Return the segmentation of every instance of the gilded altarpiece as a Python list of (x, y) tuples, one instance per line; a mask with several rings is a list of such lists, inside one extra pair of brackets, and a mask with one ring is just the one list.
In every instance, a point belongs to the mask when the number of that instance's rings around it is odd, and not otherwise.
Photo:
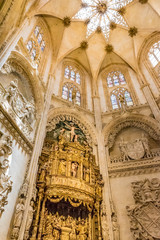
[(39, 160), (39, 169), (37, 183), (38, 192), (37, 199), (37, 207), (30, 233), (30, 239), (57, 240), (99, 240), (103, 239), (101, 229), (101, 211), (103, 181), (99, 169), (96, 165), (94, 156), (92, 153), (92, 147), (88, 144), (86, 136), (78, 126), (78, 125), (70, 121), (65, 120), (65, 121), (57, 123), (55, 129), (48, 132), (47, 133), (44, 144), (42, 154)]

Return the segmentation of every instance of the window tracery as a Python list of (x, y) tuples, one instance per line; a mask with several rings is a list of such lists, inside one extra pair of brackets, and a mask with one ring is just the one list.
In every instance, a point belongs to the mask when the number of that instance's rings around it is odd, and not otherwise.
[(64, 76), (65, 78), (77, 83), (78, 84), (80, 85), (81, 83), (81, 77), (79, 71), (75, 68), (74, 68), (71, 66), (66, 66), (65, 68), (65, 72)]
[(44, 52), (46, 44), (44, 39), (43, 38), (43, 34), (41, 28), (38, 26), (36, 26), (33, 33), (32, 33), (31, 37), (28, 41), (26, 47), (29, 53), (32, 60), (33, 61), (38, 61), (35, 63), (35, 67), (38, 68), (40, 57), (42, 52)]
[(150, 62), (153, 67), (153, 68), (157, 66), (157, 65), (160, 61), (160, 39), (159, 41), (153, 44), (148, 53), (148, 57)]
[(111, 97), (112, 108), (114, 109), (118, 109), (122, 107), (122, 98), (123, 100), (125, 105), (129, 106), (133, 106), (133, 103), (131, 95), (129, 91), (125, 88), (118, 88), (114, 90), (113, 90), (111, 94), (111, 95), (110, 99)]
[(110, 87), (122, 85), (126, 84), (126, 81), (123, 74), (119, 71), (112, 71), (114, 72), (110, 72), (107, 77), (107, 83), (108, 87)]
[(62, 98), (71, 102), (73, 101), (72, 96), (73, 91), (75, 91), (76, 97), (76, 101), (75, 103), (80, 106), (81, 104), (81, 95), (79, 90), (74, 84), (70, 83), (66, 83), (63, 85), (62, 92)]
[(108, 108), (111, 112), (112, 110), (125, 109), (126, 107), (130, 107), (138, 103), (136, 95), (131, 81), (130, 76), (126, 67), (120, 64), (119, 66), (116, 65), (108, 68), (107, 72), (105, 69), (102, 74), (104, 91), (105, 91), (106, 103), (107, 106), (108, 104)]

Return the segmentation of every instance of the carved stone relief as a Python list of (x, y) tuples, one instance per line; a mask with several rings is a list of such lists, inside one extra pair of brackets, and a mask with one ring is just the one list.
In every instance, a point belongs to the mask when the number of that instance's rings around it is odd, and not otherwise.
[(11, 137), (1, 132), (0, 133), (1, 134), (0, 141), (0, 217), (1, 217), (4, 210), (5, 205), (7, 205), (8, 201), (7, 202), (8, 194), (11, 192), (12, 188), (12, 182), (10, 178), (12, 178), (7, 174), (9, 167), (9, 162), (8, 158), (9, 156), (12, 152), (12, 142)]
[(30, 102), (26, 100), (26, 99), (19, 90), (18, 85), (18, 81), (19, 80), (15, 79), (11, 81), (9, 85), (5, 88), (0, 84), (0, 106), (2, 109), (2, 111), (5, 111), (16, 124), (23, 133), (27, 136), (30, 141), (32, 141), (31, 132), (32, 134), (33, 130), (32, 127), (36, 119), (35, 118), (35, 105)]
[(130, 128), (124, 129), (118, 134), (115, 140), (113, 147), (109, 150), (110, 156), (110, 161), (112, 165), (112, 163), (125, 162), (130, 162), (128, 161), (147, 159), (153, 158), (160, 155), (159, 141), (155, 141), (154, 139), (150, 137), (148, 133), (140, 129), (131, 127)]
[(154, 178), (150, 180), (148, 179), (144, 179), (146, 180), (132, 182), (132, 186), (133, 196), (135, 201), (135, 205), (129, 206), (126, 207), (130, 221), (131, 227), (130, 229), (133, 234), (135, 240), (156, 240), (160, 239), (160, 180), (156, 178)]

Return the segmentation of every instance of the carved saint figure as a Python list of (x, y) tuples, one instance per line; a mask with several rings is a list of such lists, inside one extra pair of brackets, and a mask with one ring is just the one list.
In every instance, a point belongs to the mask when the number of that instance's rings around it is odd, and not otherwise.
[(58, 174), (62, 175), (66, 175), (66, 161), (64, 160), (60, 160), (58, 171)]
[(24, 203), (23, 199), (19, 199), (19, 201), (16, 207), (15, 217), (14, 222), (14, 227), (20, 227), (22, 220), (24, 208)]
[(79, 225), (78, 224), (78, 228), (79, 234), (77, 240), (87, 240), (87, 228), (85, 224), (85, 222), (83, 219)]
[(32, 223), (33, 217), (33, 215), (35, 211), (33, 208), (34, 207), (34, 203), (35, 202), (31, 201), (29, 208), (27, 219), (26, 226), (26, 231), (29, 231), (30, 227)]
[(77, 177), (78, 167), (78, 163), (76, 162), (72, 162), (71, 169), (71, 173), (73, 177)]

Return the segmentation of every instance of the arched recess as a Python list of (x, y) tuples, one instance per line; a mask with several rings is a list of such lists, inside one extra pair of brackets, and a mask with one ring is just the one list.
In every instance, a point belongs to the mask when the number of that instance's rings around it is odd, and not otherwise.
[(66, 119), (78, 125), (78, 127), (82, 130), (86, 137), (90, 146), (93, 147), (96, 145), (97, 145), (97, 134), (98, 134), (94, 126), (79, 113), (72, 109), (56, 108), (57, 109), (51, 108), (48, 114), (48, 120), (47, 124), (46, 131), (49, 130), (54, 129), (57, 123), (58, 123), (61, 121), (65, 121)]
[(153, 119), (147, 116), (142, 115), (138, 114), (131, 114), (127, 116), (123, 116), (114, 120), (104, 127), (103, 132), (105, 143), (106, 146), (110, 149), (113, 145), (115, 141), (116, 137), (120, 131), (126, 128), (131, 127), (135, 127), (143, 130), (148, 133), (150, 137), (157, 141), (159, 141), (160, 139), (160, 127), (156, 120)]
[[(160, 40), (160, 32), (154, 32), (146, 38), (141, 47), (138, 54), (137, 59), (138, 65), (142, 74), (146, 80), (146, 81), (148, 80), (147, 84), (148, 83), (150, 83), (150, 85), (153, 89), (153, 85), (155, 85), (155, 87), (160, 88), (160, 82), (158, 78), (159, 78), (157, 72), (153, 67), (152, 69), (151, 63), (149, 61), (148, 57), (148, 53), (150, 49), (153, 44)], [(151, 78), (152, 78), (150, 82), (149, 81), (149, 76), (148, 78), (147, 73), (149, 73)]]
[(40, 115), (43, 109), (44, 100), (43, 97), (43, 91), (40, 81), (36, 75), (32, 75), (32, 68), (30, 64), (22, 55), (17, 52), (12, 52), (8, 60), (7, 61), (7, 66), (8, 64), (11, 68), (11, 71), (16, 72), (21, 75), (24, 75), (27, 79), (28, 80), (32, 90), (35, 102), (36, 111), (37, 113), (37, 118), (39, 114)]

